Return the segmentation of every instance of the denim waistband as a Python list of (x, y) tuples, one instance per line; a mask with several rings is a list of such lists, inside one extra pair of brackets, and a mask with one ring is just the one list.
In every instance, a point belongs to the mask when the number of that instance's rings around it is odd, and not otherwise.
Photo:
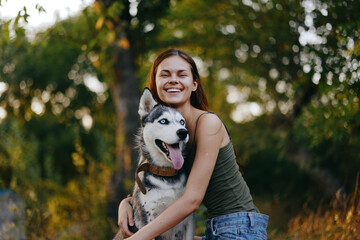
[(267, 234), (266, 230), (268, 222), (269, 216), (260, 213), (254, 212), (237, 212), (209, 219), (206, 223), (206, 227), (205, 236), (201, 239), (205, 240), (226, 239), (258, 239), (267, 240)]
[(238, 213), (234, 213), (223, 215), (218, 217), (212, 218), (206, 221), (206, 226), (211, 228), (215, 225), (217, 225), (217, 227), (243, 224), (247, 224), (250, 226), (260, 226), (265, 228), (266, 229), (268, 222), (269, 216), (260, 213), (252, 212), (236, 212)]

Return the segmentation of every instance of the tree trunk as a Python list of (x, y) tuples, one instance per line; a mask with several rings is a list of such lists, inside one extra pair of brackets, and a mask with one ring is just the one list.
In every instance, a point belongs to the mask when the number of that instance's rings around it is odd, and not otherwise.
[[(339, 194), (346, 194), (343, 186), (341, 182), (327, 169), (317, 167), (313, 167), (311, 163), (312, 157), (310, 153), (306, 149), (301, 146), (292, 144), (287, 146), (288, 148), (288, 157), (290, 161), (296, 164), (300, 169), (304, 170), (313, 181), (322, 189), (326, 196), (332, 198)], [(295, 119), (299, 117), (304, 107), (310, 103), (312, 97), (317, 93), (318, 89), (317, 85), (313, 84), (309, 79), (303, 86), (300, 90), (297, 97), (294, 105), (292, 114), (288, 119), (288, 126), (293, 126)], [(296, 143), (294, 134), (291, 130), (288, 136), (288, 143)]]
[[(117, 211), (119, 203), (127, 194), (131, 193), (132, 183), (134, 173), (137, 163), (137, 153), (134, 149), (134, 140), (139, 121), (137, 113), (138, 107), (138, 84), (136, 79), (134, 59), (130, 46), (126, 47), (122, 46), (116, 46), (114, 50), (115, 57), (114, 68), (116, 78), (112, 89), (113, 99), (116, 109), (117, 124), (116, 141), (116, 168), (108, 188), (108, 216), (116, 222), (117, 222)], [(119, 34), (118, 39), (127, 41), (125, 30)]]
[(289, 158), (291, 162), (295, 163), (300, 169), (304, 170), (311, 179), (322, 189), (326, 196), (330, 198), (334, 198), (338, 194), (342, 194), (340, 195), (346, 194), (343, 186), (341, 183), (329, 170), (311, 166), (311, 156), (309, 152), (301, 147), (298, 147), (289, 154)]

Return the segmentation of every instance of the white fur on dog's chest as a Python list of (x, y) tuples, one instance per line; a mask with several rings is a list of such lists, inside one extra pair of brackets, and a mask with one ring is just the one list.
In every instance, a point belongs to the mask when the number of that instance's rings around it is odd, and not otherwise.
[(148, 176), (149, 179), (156, 187), (149, 189), (148, 187), (146, 195), (147, 196), (140, 194), (139, 199), (141, 204), (144, 208), (148, 217), (149, 222), (155, 218), (162, 212), (172, 203), (184, 194), (186, 178), (183, 176), (180, 177), (181, 180), (174, 183), (168, 183), (152, 176)]
[[(152, 176), (147, 176), (148, 180), (157, 187), (151, 188), (146, 188), (147, 192), (146, 195), (140, 194), (138, 195), (140, 204), (142, 205), (142, 210), (146, 214), (147, 218), (147, 223), (152, 221), (174, 202), (183, 195), (185, 189), (186, 179), (185, 175), (182, 175), (178, 181), (172, 182), (170, 183), (154, 177)], [(166, 232), (160, 235), (163, 237), (161, 239), (177, 240), (181, 239), (183, 240), (192, 239), (194, 230), (193, 229), (193, 216), (191, 215), (184, 220)], [(143, 222), (136, 222), (135, 218), (135, 224), (139, 224), (140, 227)]]

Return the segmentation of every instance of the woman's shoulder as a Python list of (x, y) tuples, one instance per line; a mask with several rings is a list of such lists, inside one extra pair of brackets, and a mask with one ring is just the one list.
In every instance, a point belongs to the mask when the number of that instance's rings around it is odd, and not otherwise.
[(199, 122), (200, 121), (208, 123), (220, 123), (218, 122), (222, 123), (222, 122), (220, 118), (215, 112), (209, 111), (204, 111), (200, 114), (199, 118)]
[(222, 128), (223, 124), (222, 120), (213, 112), (204, 112), (199, 116), (198, 123), (198, 131), (199, 133), (203, 132), (208, 134), (211, 135), (219, 133)]

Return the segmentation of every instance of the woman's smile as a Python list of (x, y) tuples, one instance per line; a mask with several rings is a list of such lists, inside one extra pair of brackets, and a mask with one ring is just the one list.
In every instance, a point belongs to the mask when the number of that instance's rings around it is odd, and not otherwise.
[(173, 88), (169, 88), (171, 89), (167, 89), (165, 90), (169, 93), (178, 93), (182, 91), (179, 89)]
[(185, 60), (178, 56), (172, 56), (162, 61), (159, 65), (156, 74), (156, 84), (157, 90), (159, 97), (163, 102), (175, 107), (177, 107), (186, 103), (190, 103), (190, 99), (191, 93), (197, 89), (197, 82), (193, 80), (193, 78), (190, 64), (185, 61)]

